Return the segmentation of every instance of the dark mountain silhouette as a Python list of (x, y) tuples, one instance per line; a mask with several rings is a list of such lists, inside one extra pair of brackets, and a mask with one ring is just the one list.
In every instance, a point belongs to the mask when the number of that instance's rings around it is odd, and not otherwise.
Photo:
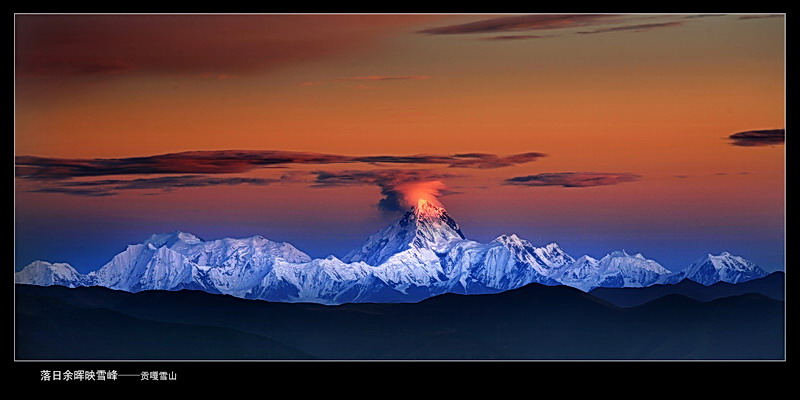
[(568, 360), (601, 359), (784, 359), (784, 303), (755, 293), (703, 302), (672, 294), (639, 307), (622, 308), (570, 287), (533, 284), (498, 294), (474, 295), (445, 294), (416, 303), (367, 303), (330, 306), (307, 303), (274, 303), (192, 291), (147, 291), (136, 293), (119, 292), (100, 287), (16, 286), (16, 355), (18, 359), (306, 359), (411, 359), (415, 360), (506, 359)]
[(757, 293), (778, 300), (784, 300), (785, 288), (785, 272), (780, 271), (772, 273), (765, 277), (741, 283), (735, 284), (720, 282), (707, 286), (686, 279), (674, 285), (657, 285), (641, 288), (597, 288), (591, 291), (590, 294), (621, 307), (631, 307), (641, 305), (664, 296), (672, 294), (677, 294), (701, 301), (710, 301), (715, 299), (752, 293)]

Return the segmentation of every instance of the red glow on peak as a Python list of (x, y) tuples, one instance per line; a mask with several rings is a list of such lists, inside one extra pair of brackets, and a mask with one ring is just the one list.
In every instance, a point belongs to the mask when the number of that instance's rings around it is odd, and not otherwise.
[(421, 182), (412, 182), (399, 185), (397, 188), (402, 194), (405, 205), (409, 207), (414, 207), (418, 209), (425, 209), (433, 207), (438, 208), (444, 207), (437, 197), (441, 195), (441, 191), (446, 188), (445, 184), (440, 181), (423, 181)]

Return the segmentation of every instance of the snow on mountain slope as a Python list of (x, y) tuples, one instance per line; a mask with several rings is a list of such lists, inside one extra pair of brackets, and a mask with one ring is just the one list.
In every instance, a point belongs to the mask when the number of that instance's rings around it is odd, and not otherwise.
[(573, 263), (557, 273), (554, 278), (565, 285), (575, 287), (584, 291), (588, 291), (597, 286), (597, 278), (601, 273), (599, 260), (593, 258), (587, 255), (584, 255), (573, 262)]
[(551, 276), (559, 270), (573, 263), (575, 260), (555, 243), (551, 243), (544, 247), (535, 247), (528, 241), (520, 238), (515, 234), (509, 235), (502, 235), (494, 240), (494, 242), (502, 243), (507, 248), (512, 251), (517, 259), (528, 264), (540, 274), (546, 276)]
[(610, 253), (599, 260), (586, 256), (581, 257), (572, 264), (561, 271), (557, 277), (559, 281), (566, 285), (572, 286), (584, 291), (588, 291), (596, 287), (643, 287), (662, 282), (673, 273), (654, 261), (647, 259), (640, 254), (630, 255), (623, 250)]
[(263, 279), (266, 274), (271, 270), (276, 260), (283, 260), (288, 262), (299, 263), (312, 261), (309, 256), (287, 243), (274, 242), (259, 236), (255, 236), (244, 239), (233, 239), (227, 238), (213, 241), (197, 243), (178, 250), (192, 262), (198, 265), (213, 266), (206, 273), (215, 287), (223, 293), (235, 295), (242, 295)]
[(369, 275), (364, 263), (346, 264), (331, 256), (325, 259), (316, 259), (303, 263), (293, 263), (280, 260), (276, 261), (271, 270), (253, 287), (244, 296), (248, 298), (265, 299), (290, 302), (316, 302), (333, 304), (337, 294), (351, 285), (359, 279)]
[(463, 241), (452, 248), (442, 259), (443, 270), (450, 279), (458, 281), (464, 293), (481, 293), (507, 290), (520, 287), (534, 282), (549, 285), (555, 285), (559, 283), (540, 272), (541, 265), (529, 262), (529, 259), (515, 250), (520, 250), (501, 241), (493, 241), (486, 245), (471, 241)]
[(747, 260), (725, 253), (719, 256), (708, 255), (680, 273), (672, 273), (656, 262), (639, 254), (631, 255), (623, 251), (615, 251), (598, 260), (588, 256), (574, 259), (555, 243), (537, 247), (516, 235), (502, 235), (489, 243), (466, 240), (458, 225), (442, 207), (421, 199), (417, 204), (396, 221), (369, 237), (365, 244), (341, 259), (332, 256), (322, 259), (313, 259), (290, 244), (272, 241), (260, 236), (238, 239), (229, 238), (206, 241), (184, 231), (153, 235), (140, 244), (130, 245), (98, 270), (83, 276), (67, 264), (53, 264), (41, 261), (34, 262), (15, 274), (15, 282), (38, 285), (90, 286), (97, 285), (125, 291), (190, 289), (270, 301), (323, 303), (419, 301), (428, 297), (449, 292), (467, 294), (492, 293), (513, 289), (532, 283), (548, 285), (567, 285), (586, 291), (599, 287), (643, 287), (655, 284), (670, 284), (688, 278), (707, 285), (720, 281), (736, 283), (767, 275), (764, 271)]
[(427, 249), (437, 253), (444, 253), (451, 243), (466, 239), (457, 224), (447, 213), (443, 207), (439, 207), (425, 200), (420, 200), (417, 204), (404, 214), (403, 217), (369, 237), (364, 245), (343, 257), (343, 261), (348, 262), (362, 261), (370, 265), (381, 265), (394, 255), (409, 249), (414, 249), (418, 250)]
[(309, 256), (287, 243), (274, 242), (259, 236), (242, 239), (226, 238), (207, 242), (185, 232), (153, 235), (141, 244), (131, 245), (98, 270), (87, 274), (93, 284), (126, 291), (154, 290), (172, 290), (178, 288), (195, 288), (240, 296), (257, 284), (270, 271), (275, 260), (279, 259), (291, 262), (306, 262), (312, 260)]
[(731, 283), (739, 283), (763, 277), (768, 274), (761, 268), (752, 262), (741, 257), (732, 255), (728, 252), (724, 252), (719, 255), (715, 256), (711, 254), (701, 258), (695, 262), (682, 272), (688, 279), (702, 284), (708, 286), (721, 281)]
[(86, 286), (86, 277), (77, 272), (72, 266), (66, 263), (52, 263), (37, 260), (24, 267), (21, 271), (15, 273), (15, 283), (19, 283), (43, 286), (57, 285), (71, 287)]

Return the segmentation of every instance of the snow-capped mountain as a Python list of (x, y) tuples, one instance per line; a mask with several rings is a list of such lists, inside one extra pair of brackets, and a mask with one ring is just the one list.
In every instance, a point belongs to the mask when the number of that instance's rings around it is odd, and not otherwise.
[(15, 272), (15, 283), (21, 283), (42, 286), (46, 286), (57, 285), (70, 287), (85, 286), (88, 282), (87, 277), (79, 273), (70, 265), (66, 263), (51, 263), (43, 261), (35, 261), (18, 272)]
[(241, 296), (264, 278), (278, 259), (297, 263), (311, 261), (309, 256), (287, 243), (277, 243), (258, 236), (242, 239), (223, 239), (205, 242), (190, 233), (175, 232), (153, 235), (141, 244), (130, 245), (98, 270), (83, 276), (66, 264), (51, 264), (38, 261), (31, 264), (16, 274), (16, 282), (34, 284), (53, 280), (40, 272), (45, 264), (58, 272), (55, 284), (78, 286), (97, 285), (125, 291), (195, 289)]
[(447, 213), (445, 209), (422, 199), (408, 211), (400, 219), (368, 238), (364, 245), (348, 254), (342, 260), (346, 262), (353, 262), (362, 261), (368, 264), (377, 266), (385, 262), (398, 253), (408, 250), (430, 250), (436, 253), (444, 253), (453, 242), (466, 240), (458, 225)]
[(586, 256), (581, 257), (571, 265), (558, 271), (557, 279), (564, 284), (578, 288), (584, 291), (588, 291), (596, 287), (644, 287), (659, 283), (664, 283), (673, 273), (665, 268), (655, 261), (647, 259), (640, 253), (631, 255), (623, 250), (612, 252), (599, 260)]
[(734, 256), (727, 252), (724, 252), (719, 255), (715, 256), (711, 254), (701, 258), (695, 262), (686, 269), (681, 271), (681, 275), (691, 280), (707, 286), (711, 285), (718, 282), (739, 283), (766, 276), (767, 272), (750, 261), (738, 256)]
[(567, 266), (572, 264), (575, 260), (555, 243), (551, 243), (541, 248), (533, 246), (529, 241), (520, 238), (515, 234), (509, 235), (501, 235), (493, 241), (502, 244), (512, 252), (518, 260), (528, 264), (536, 270), (540, 274), (546, 276), (550, 276)]
[(683, 271), (675, 274), (640, 254), (631, 255), (623, 251), (615, 251), (598, 260), (588, 256), (575, 259), (554, 243), (539, 248), (514, 234), (500, 236), (486, 244), (466, 239), (455, 220), (442, 207), (421, 199), (417, 204), (396, 221), (368, 238), (364, 244), (341, 259), (332, 256), (322, 259), (313, 259), (290, 244), (272, 241), (259, 236), (240, 239), (229, 238), (206, 241), (184, 231), (153, 235), (142, 243), (130, 245), (98, 270), (82, 275), (68, 265), (36, 261), (15, 274), (15, 282), (35, 285), (102, 286), (125, 291), (190, 289), (272, 301), (335, 304), (350, 302), (402, 302), (417, 301), (443, 293), (479, 294), (501, 292), (533, 283), (548, 285), (567, 285), (586, 291), (599, 287), (642, 287), (657, 284), (670, 284), (688, 278), (707, 285), (722, 280), (735, 283), (767, 275), (764, 271), (748, 261), (727, 253), (702, 259)]

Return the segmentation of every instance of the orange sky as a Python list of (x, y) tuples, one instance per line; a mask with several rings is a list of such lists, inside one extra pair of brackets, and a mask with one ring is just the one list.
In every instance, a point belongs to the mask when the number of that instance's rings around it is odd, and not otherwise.
[[(442, 180), (457, 193), (442, 198), (458, 221), (457, 209), (474, 229), (513, 229), (548, 240), (562, 239), (570, 230), (548, 236), (534, 222), (540, 217), (556, 230), (555, 217), (538, 215), (536, 209), (599, 219), (593, 226), (625, 219), (630, 225), (651, 217), (667, 236), (695, 221), (724, 230), (735, 224), (740, 244), (749, 234), (746, 227), (768, 226), (773, 238), (783, 229), (784, 146), (739, 147), (730, 145), (727, 136), (740, 131), (785, 128), (785, 49), (783, 17), (655, 15), (564, 16), (556, 19), (562, 28), (551, 29), (541, 17), (472, 15), (48, 16), (17, 15), (16, 20), (15, 154), (64, 158), (122, 158), (201, 150), (284, 150), (353, 156), (482, 153), (505, 155), (540, 151), (548, 156), (532, 162), (497, 169), (468, 169), (412, 165), (399, 167), (432, 169), (463, 176)], [(351, 240), (380, 227), (379, 214), (370, 208), (381, 195), (375, 186), (310, 188), (308, 176), (305, 183), (175, 189), (169, 193), (132, 191), (115, 196), (93, 198), (27, 191), (43, 183), (17, 179), (17, 223), (25, 226), (24, 216), (62, 215), (64, 208), (92, 208), (100, 220), (123, 214), (174, 215), (191, 198), (200, 215), (233, 200), (239, 205), (228, 214), (230, 224), (257, 209), (277, 210), (274, 216), (260, 216), (265, 224), (287, 227), (285, 215), (315, 215), (333, 225), (353, 201), (366, 210), (355, 213), (365, 226)], [(517, 187), (500, 184), (507, 178), (560, 172), (632, 173), (641, 179), (599, 188)], [(300, 171), (379, 168), (371, 165), (304, 165), (291, 168)], [(279, 178), (286, 170), (259, 170), (237, 175)], [(321, 193), (337, 213), (316, 215)], [(775, 252), (781, 245), (774, 239), (772, 245), (751, 253)], [(477, 232), (484, 240), (506, 232)], [(434, 30), (443, 26), (460, 33), (440, 34)], [(783, 255), (766, 257), (776, 268)], [(581, 221), (567, 223), (580, 231)], [(498, 19), (515, 24), (488, 24)]]

